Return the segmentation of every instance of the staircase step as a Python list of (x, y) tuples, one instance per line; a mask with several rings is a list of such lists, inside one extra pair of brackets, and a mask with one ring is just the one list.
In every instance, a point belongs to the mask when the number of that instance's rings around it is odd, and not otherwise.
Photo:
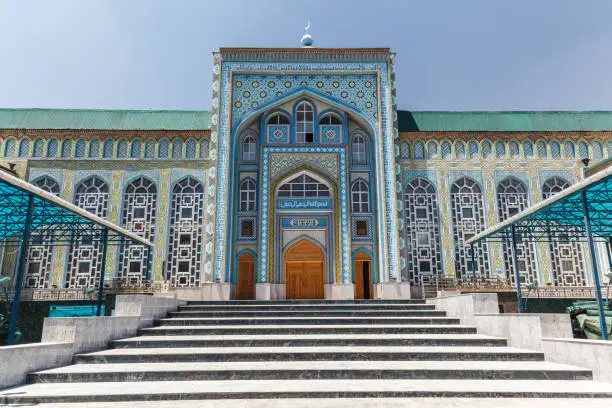
[(273, 364), (266, 362), (225, 362), (130, 363), (118, 364), (79, 364), (36, 372), (28, 375), (28, 383), (77, 382), (100, 382), (163, 381), (171, 379), (172, 381), (237, 380), (348, 379), (480, 379), (492, 380), (496, 379), (531, 380), (592, 380), (592, 373), (588, 370), (570, 366), (546, 362), (480, 361), (387, 361), (382, 364), (376, 361), (278, 361)]
[[(292, 398), (290, 404), (292, 408), (311, 408), (315, 406), (319, 408), (437, 408), (441, 407), (464, 408), (527, 408), (540, 407), (544, 404), (542, 398), (408, 398), (377, 398), (373, 400), (365, 398)], [(255, 406), (262, 408), (286, 408), (289, 403), (286, 399), (233, 399), (219, 400), (180, 400), (180, 408), (251, 408)], [(106, 402), (93, 402), (62, 404), (47, 403), (37, 404), (35, 408), (177, 408), (177, 402), (170, 400), (156, 401), (153, 406), (150, 401)], [(574, 408), (582, 406), (592, 408), (610, 408), (608, 398), (554, 398), (554, 408)]]
[(238, 334), (328, 334), (351, 333), (373, 333), (384, 334), (395, 333), (428, 334), (438, 333), (443, 334), (476, 333), (476, 328), (462, 325), (408, 324), (399, 325), (395, 324), (374, 324), (367, 322), (363, 324), (323, 324), (319, 325), (315, 323), (309, 324), (255, 324), (251, 325), (243, 322), (242, 324), (222, 325), (203, 325), (181, 326), (158, 326), (139, 330), (138, 334), (147, 335), (178, 335), (215, 334), (219, 335)]
[(74, 364), (108, 363), (138, 363), (183, 362), (280, 361), (422, 361), (426, 360), (449, 361), (544, 361), (544, 354), (540, 352), (504, 347), (469, 347), (464, 346), (448, 347), (415, 347), (393, 346), (384, 347), (370, 346), (315, 346), (311, 347), (239, 347), (227, 348), (223, 347), (187, 348), (128, 348), (112, 349), (74, 356)]
[(363, 309), (374, 310), (435, 310), (435, 305), (425, 304), (404, 304), (382, 303), (352, 304), (343, 303), (335, 304), (304, 304), (282, 303), (276, 304), (240, 304), (218, 305), (199, 304), (197, 305), (190, 304), (179, 307), (179, 311), (223, 311), (240, 310), (244, 311), (253, 310), (260, 310), (285, 311), (294, 310), (298, 311), (303, 310), (323, 309), (324, 310), (359, 310)]
[(273, 380), (199, 381), (161, 381), (74, 383), (42, 383), (26, 385), (5, 390), (0, 392), (0, 404), (33, 404), (43, 402), (65, 403), (70, 402), (184, 400), (208, 399), (313, 398), (379, 398), (389, 397), (400, 398), (429, 397), (450, 398), (454, 397), (473, 398), (612, 398), (612, 384), (590, 381), (544, 380), (487, 380), (378, 380), (339, 379), (335, 380)]
[(182, 317), (164, 318), (159, 320), (157, 324), (164, 325), (182, 326), (201, 325), (268, 325), (272, 322), (276, 325), (315, 325), (319, 324), (328, 325), (351, 325), (366, 324), (371, 325), (382, 324), (387, 325), (392, 324), (396, 325), (409, 324), (445, 324), (454, 325), (458, 324), (460, 320), (456, 318), (450, 318), (442, 316), (410, 317), (391, 317), (387, 316), (369, 317), (340, 317), (323, 315), (306, 317), (302, 316), (291, 316), (237, 317), (224, 317), (220, 318), (210, 317)]
[(507, 340), (502, 338), (473, 334), (387, 334), (383, 335), (373, 334), (345, 334), (275, 335), (250, 335), (246, 334), (236, 335), (191, 335), (143, 336), (119, 340), (111, 341), (110, 348), (163, 348), (208, 347), (291, 347), (326, 346), (507, 346)]
[(316, 299), (284, 299), (280, 300), (235, 300), (213, 301), (189, 301), (187, 305), (237, 305), (241, 306), (256, 305), (266, 305), (289, 304), (293, 305), (318, 304), (326, 305), (341, 304), (359, 305), (370, 304), (426, 304), (424, 300), (420, 299), (379, 299), (357, 300), (350, 299), (346, 300)]
[(354, 310), (329, 310), (320, 308), (309, 310), (242, 310), (200, 311), (184, 311), (172, 312), (168, 315), (172, 318), (188, 318), (221, 317), (259, 317), (263, 318), (268, 317), (315, 317), (319, 316), (334, 317), (445, 317), (447, 312), (435, 310), (381, 310), (362, 309)]

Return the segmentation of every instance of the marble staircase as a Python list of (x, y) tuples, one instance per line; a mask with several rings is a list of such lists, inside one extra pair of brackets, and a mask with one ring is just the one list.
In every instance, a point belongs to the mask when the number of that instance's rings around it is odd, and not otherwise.
[[(559, 401), (576, 398), (612, 398), (612, 384), (594, 382), (590, 370), (544, 361), (544, 353), (508, 347), (505, 339), (483, 335), (421, 300), (385, 300), (380, 301), (262, 301), (192, 302), (158, 321), (154, 327), (141, 329), (138, 336), (111, 342), (109, 349), (75, 356), (73, 365), (28, 374), (28, 384), (0, 392), (0, 404), (111, 404), (146, 401), (162, 404), (166, 401), (201, 401), (200, 406), (212, 406), (226, 399), (240, 400), (240, 406), (286, 406), (288, 398), (296, 406), (316, 406), (335, 397), (339, 403), (351, 397), (365, 403), (385, 398), (395, 402), (380, 406), (393, 406), (407, 398), (429, 398), (433, 407), (444, 399), (465, 400), (473, 398), (534, 399), (555, 398)], [(309, 405), (306, 399), (317, 399)]]

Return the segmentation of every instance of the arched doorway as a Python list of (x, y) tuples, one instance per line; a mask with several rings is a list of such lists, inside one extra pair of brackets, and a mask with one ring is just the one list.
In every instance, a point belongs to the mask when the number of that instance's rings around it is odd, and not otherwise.
[(307, 240), (301, 240), (290, 247), (285, 254), (285, 272), (286, 294), (286, 299), (322, 299), (324, 296), (324, 255), (322, 250), (315, 244)]
[(354, 293), (355, 299), (371, 299), (373, 296), (372, 273), (372, 258), (365, 252), (361, 251), (355, 255), (354, 262)]
[(250, 253), (247, 252), (240, 256), (238, 263), (238, 269), (236, 289), (236, 299), (241, 300), (252, 300), (255, 296), (255, 257)]

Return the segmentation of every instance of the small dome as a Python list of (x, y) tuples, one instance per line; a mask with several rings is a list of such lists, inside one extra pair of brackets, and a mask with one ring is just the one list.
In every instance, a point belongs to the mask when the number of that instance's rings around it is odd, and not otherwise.
[(314, 42), (313, 39), (309, 33), (307, 33), (302, 37), (301, 41), (302, 47), (312, 47)]

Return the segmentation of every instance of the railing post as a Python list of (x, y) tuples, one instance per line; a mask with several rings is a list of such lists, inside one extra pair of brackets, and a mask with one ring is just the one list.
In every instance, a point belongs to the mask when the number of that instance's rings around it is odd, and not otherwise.
[(19, 308), (21, 289), (26, 266), (26, 260), (29, 244), (31, 230), (33, 206), (33, 195), (28, 192), (28, 200), (26, 216), (24, 224), (24, 227), (21, 238), (20, 248), (17, 261), (18, 263), (16, 280), (15, 285), (15, 293), (13, 299), (9, 327), (7, 344), (12, 345)]
[(601, 288), (598, 269), (596, 251), (593, 238), (587, 199), (586, 192), (582, 191), (581, 195), (582, 201), (582, 207), (583, 211), (585, 228), (587, 236), (593, 271), (593, 281), (595, 286), (595, 290), (598, 303), (599, 311), (600, 328), (602, 332), (602, 340), (608, 340), (607, 326), (606, 325), (603, 300), (601, 293)]
[(513, 224), (511, 228), (512, 234), (513, 261), (513, 266), (516, 286), (517, 290), (518, 308), (519, 313), (522, 313), (524, 311), (523, 309), (521, 289), (520, 274), (519, 268), (518, 255), (516, 241), (516, 234), (515, 227)]
[(98, 294), (97, 303), (97, 310), (96, 315), (101, 316), (102, 303), (103, 297), (104, 284), (106, 267), (107, 252), (108, 242), (108, 229), (104, 228), (102, 235), (102, 244), (103, 246), (101, 264), (101, 270), (100, 274)]

